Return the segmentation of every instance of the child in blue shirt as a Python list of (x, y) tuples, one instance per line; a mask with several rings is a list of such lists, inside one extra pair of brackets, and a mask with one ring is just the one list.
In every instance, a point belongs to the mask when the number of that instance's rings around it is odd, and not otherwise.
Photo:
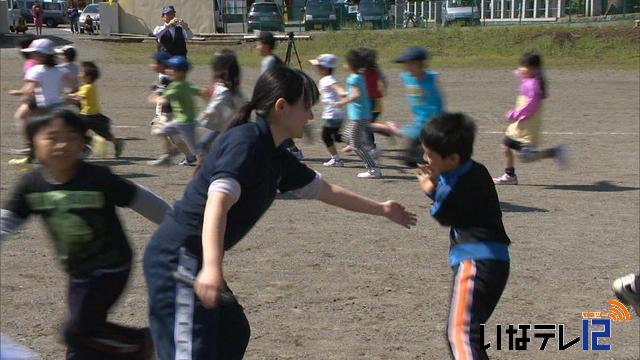
[(472, 120), (460, 113), (453, 114), (443, 113), (432, 118), (424, 127), (420, 136), (426, 164), (419, 165), (420, 171), (417, 175), (422, 190), (433, 202), (430, 212), (431, 216), (442, 225), (451, 227), (449, 258), (454, 275), (454, 279), (447, 333), (451, 352), (454, 359), (488, 359), (482, 338), (482, 325), (487, 322), (499, 300), (507, 282), (510, 262), (508, 247), (510, 240), (504, 228), (499, 201), (493, 180), (485, 167), (471, 159), (476, 128)]
[(422, 155), (422, 150), (419, 139), (420, 133), (424, 125), (434, 116), (444, 111), (444, 102), (437, 81), (438, 73), (428, 69), (426, 63), (429, 58), (426, 49), (418, 46), (413, 46), (406, 49), (404, 54), (396, 59), (396, 63), (403, 63), (405, 67), (405, 72), (401, 73), (400, 77), (404, 84), (406, 90), (408, 103), (414, 116), (414, 121), (404, 126), (398, 131), (398, 135), (404, 136), (409, 140), (406, 155), (406, 164), (410, 167), (416, 167), (416, 163), (421, 161)]
[(382, 176), (380, 169), (369, 152), (371, 148), (370, 138), (372, 113), (371, 112), (371, 101), (367, 92), (365, 78), (360, 72), (364, 65), (364, 60), (359, 52), (352, 50), (347, 55), (346, 62), (351, 73), (346, 80), (346, 85), (347, 97), (336, 104), (341, 105), (347, 104), (347, 112), (349, 119), (349, 123), (347, 128), (345, 134), (349, 140), (349, 144), (365, 164), (367, 171), (358, 174), (358, 178), (378, 178)]

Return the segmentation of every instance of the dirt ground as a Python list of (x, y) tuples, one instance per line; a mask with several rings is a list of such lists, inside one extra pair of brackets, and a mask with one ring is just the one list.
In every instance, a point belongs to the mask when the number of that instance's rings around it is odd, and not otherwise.
[[(253, 329), (246, 359), (448, 359), (444, 329), (447, 318), (452, 275), (448, 263), (448, 231), (428, 216), (429, 201), (422, 195), (414, 178), (394, 159), (402, 145), (381, 139), (384, 178), (375, 181), (355, 178), (363, 165), (350, 155), (346, 168), (323, 168), (327, 155), (319, 138), (319, 121), (315, 121), (315, 142), (300, 141), (307, 163), (332, 182), (380, 200), (397, 199), (419, 215), (419, 225), (407, 231), (383, 219), (343, 211), (310, 201), (277, 200), (257, 226), (225, 259), (225, 276), (246, 310)], [(560, 172), (552, 161), (517, 166), (521, 185), (498, 188), (507, 232), (511, 238), (511, 274), (505, 291), (487, 327), (487, 339), (495, 343), (495, 324), (565, 323), (566, 338), (581, 336), (581, 311), (607, 311), (611, 280), (640, 269), (639, 218), (640, 199), (639, 160), (640, 74), (636, 71), (547, 71), (550, 98), (545, 101), (544, 144), (565, 144), (569, 149), (570, 169)], [(65, 276), (58, 266), (50, 241), (37, 220), (1, 245), (1, 332), (38, 351), (44, 359), (63, 359), (64, 349), (58, 334), (65, 312)], [(144, 163), (158, 154), (159, 144), (150, 137), (148, 125), (154, 108), (145, 101), (154, 76), (146, 66), (107, 63), (99, 44), (77, 41), (81, 60), (97, 60), (104, 74), (99, 84), (103, 112), (114, 120), (116, 135), (128, 140), (123, 159), (96, 159), (125, 177), (150, 188), (172, 203), (179, 198), (191, 175), (192, 167), (154, 168)], [(517, 84), (509, 68), (497, 70), (441, 70), (441, 82), (449, 111), (464, 111), (476, 119), (479, 128), (474, 157), (499, 176), (503, 167), (499, 145), (504, 127), (500, 120), (515, 99)], [(508, 337), (502, 333), (502, 351), (488, 350), (494, 359), (640, 359), (640, 319), (632, 313), (632, 321), (612, 323), (611, 351), (583, 352), (578, 345), (559, 353), (557, 338), (551, 340), (546, 351), (537, 350), (542, 339), (532, 338), (528, 351), (507, 351)], [(20, 173), (7, 165), (12, 149), (22, 145), (11, 117), (19, 99), (7, 95), (8, 90), (21, 86), (21, 60), (14, 48), (1, 49), (0, 195), (4, 201)], [(155, 226), (127, 208), (120, 212), (137, 256), (130, 285), (110, 319), (139, 327), (146, 324), (146, 293), (140, 258)], [(387, 71), (391, 86), (382, 118), (402, 123), (411, 118), (397, 71)], [(197, 66), (190, 76), (193, 81), (204, 86), (209, 76), (207, 66)], [(248, 95), (257, 75), (257, 69), (243, 69), (243, 87)]]

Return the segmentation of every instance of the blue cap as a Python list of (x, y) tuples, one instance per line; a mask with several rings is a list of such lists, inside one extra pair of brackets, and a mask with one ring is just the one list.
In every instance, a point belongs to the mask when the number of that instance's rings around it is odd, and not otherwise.
[(186, 57), (182, 56), (174, 56), (169, 59), (166, 63), (166, 64), (169, 68), (178, 70), (183, 71), (188, 71), (190, 67), (190, 65)]
[(426, 49), (419, 46), (412, 46), (407, 48), (403, 54), (394, 61), (397, 63), (403, 63), (408, 61), (417, 60), (426, 60), (428, 56)]
[(153, 55), (153, 59), (157, 62), (156, 63), (162, 64), (166, 64), (166, 63), (171, 57), (171, 55), (166, 52), (162, 51), (158, 51)]
[(174, 6), (170, 5), (163, 7), (162, 12), (162, 16), (163, 16), (169, 13), (174, 13), (176, 12)]

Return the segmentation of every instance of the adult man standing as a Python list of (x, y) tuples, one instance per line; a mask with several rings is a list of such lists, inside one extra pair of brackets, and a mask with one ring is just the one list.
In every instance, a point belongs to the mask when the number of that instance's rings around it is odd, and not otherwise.
[(164, 21), (164, 25), (158, 26), (154, 29), (153, 33), (157, 40), (158, 44), (158, 50), (166, 52), (172, 56), (180, 55), (187, 56), (186, 41), (194, 36), (187, 23), (176, 18), (176, 12), (174, 6), (171, 5), (163, 7), (161, 16)]

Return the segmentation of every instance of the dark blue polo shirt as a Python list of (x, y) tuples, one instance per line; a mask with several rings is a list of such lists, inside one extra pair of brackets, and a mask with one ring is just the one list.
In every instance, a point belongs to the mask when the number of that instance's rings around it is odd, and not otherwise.
[(304, 187), (314, 180), (315, 172), (300, 162), (287, 150), (275, 147), (270, 130), (265, 120), (259, 118), (255, 121), (231, 129), (222, 134), (213, 145), (197, 175), (189, 183), (181, 199), (174, 206), (173, 212), (169, 215), (190, 234), (199, 236), (190, 236), (187, 245), (191, 251), (201, 255), (201, 242), (200, 237), (202, 230), (204, 212), (210, 184), (215, 180), (223, 178), (232, 178), (239, 182), (241, 189), (241, 196), (228, 213), (224, 244), (225, 250), (229, 249), (244, 237), (272, 204), (277, 191), (285, 192)]

